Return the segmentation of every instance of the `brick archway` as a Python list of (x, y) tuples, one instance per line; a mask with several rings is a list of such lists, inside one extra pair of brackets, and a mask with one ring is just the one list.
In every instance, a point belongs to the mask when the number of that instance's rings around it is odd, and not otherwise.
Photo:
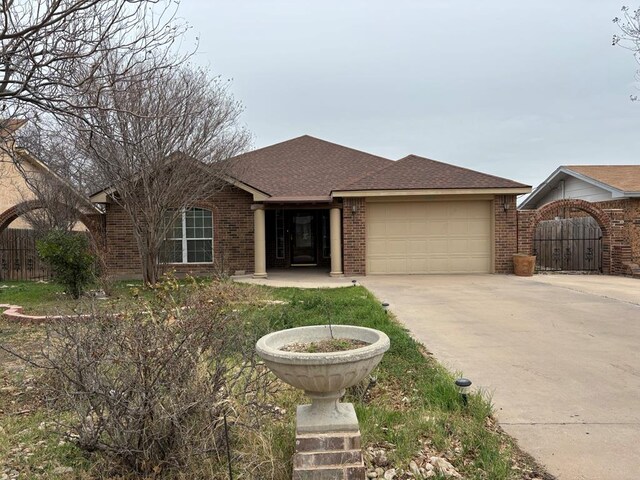
[[(45, 208), (44, 204), (38, 200), (28, 200), (13, 206), (0, 214), (0, 234), (17, 218), (29, 211)], [(91, 215), (85, 214), (76, 209), (77, 217), (87, 228), (95, 239), (98, 241), (102, 241), (102, 222), (99, 214)]]
[(602, 270), (604, 274), (612, 274), (612, 264), (616, 260), (612, 258), (613, 230), (612, 219), (608, 212), (587, 201), (578, 199), (562, 199), (547, 204), (534, 211), (519, 211), (523, 216), (528, 214), (530, 217), (529, 221), (521, 222), (526, 225), (525, 232), (521, 231), (519, 235), (523, 235), (529, 253), (533, 253), (533, 241), (535, 229), (541, 221), (546, 219), (554, 212), (560, 209), (576, 209), (585, 212), (595, 219), (602, 231)]

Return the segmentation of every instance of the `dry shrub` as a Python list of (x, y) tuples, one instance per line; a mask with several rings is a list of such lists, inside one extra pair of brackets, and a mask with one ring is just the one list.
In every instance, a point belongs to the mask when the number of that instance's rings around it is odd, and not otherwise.
[(167, 473), (210, 459), (225, 459), (226, 440), (222, 418), (227, 415), (230, 429), (257, 430), (262, 413), (269, 412), (275, 382), (254, 354), (255, 338), (262, 333), (254, 328), (248, 329), (234, 303), (247, 301), (237, 286), (227, 283), (199, 290), (184, 297), (182, 288), (172, 279), (157, 288), (157, 300), (144, 305), (142, 310), (122, 315), (92, 314), (90, 319), (67, 318), (50, 324), (43, 352), (48, 381), (51, 405), (60, 411), (65, 429), (84, 449), (105, 452), (127, 471), (143, 474)]

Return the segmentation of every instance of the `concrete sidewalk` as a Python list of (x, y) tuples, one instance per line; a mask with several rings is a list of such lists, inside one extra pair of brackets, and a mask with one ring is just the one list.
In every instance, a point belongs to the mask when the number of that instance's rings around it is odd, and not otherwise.
[(472, 276), (374, 276), (362, 278), (361, 282), (382, 300), (390, 302), (392, 311), (435, 356), (448, 367), (462, 372), (492, 397), (499, 422), (507, 432), (516, 438), (523, 449), (530, 453), (561, 480), (635, 480), (640, 478), (640, 281), (626, 278), (601, 276), (541, 275), (529, 278), (499, 275)]

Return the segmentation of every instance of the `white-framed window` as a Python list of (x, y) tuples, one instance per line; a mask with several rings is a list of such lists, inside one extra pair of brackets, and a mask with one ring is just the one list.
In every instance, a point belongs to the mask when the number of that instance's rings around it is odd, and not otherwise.
[[(212, 212), (208, 210), (199, 208), (191, 208), (182, 210), (168, 231), (164, 244), (163, 261), (167, 263), (213, 263), (213, 229)], [(174, 212), (168, 212), (167, 216), (172, 216)]]

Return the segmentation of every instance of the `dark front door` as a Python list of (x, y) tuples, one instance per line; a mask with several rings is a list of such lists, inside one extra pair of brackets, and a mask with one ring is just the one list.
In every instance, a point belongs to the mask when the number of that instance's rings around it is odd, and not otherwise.
[(291, 256), (291, 265), (317, 265), (316, 228), (316, 217), (314, 212), (295, 212), (292, 217)]

